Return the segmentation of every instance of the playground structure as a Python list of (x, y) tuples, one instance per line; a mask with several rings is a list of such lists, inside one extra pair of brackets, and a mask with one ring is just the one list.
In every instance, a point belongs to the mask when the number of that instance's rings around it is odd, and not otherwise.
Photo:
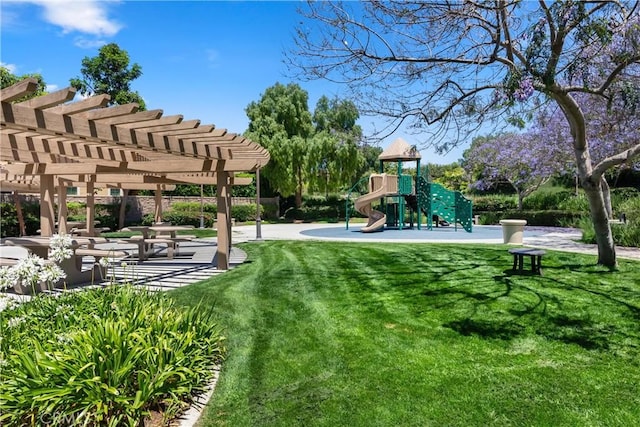
[[(415, 215), (417, 229), (422, 229), (422, 214), (426, 215), (428, 230), (433, 229), (434, 216), (438, 227), (438, 221), (444, 221), (448, 224), (452, 224), (457, 231), (458, 224), (468, 232), (472, 232), (472, 202), (457, 191), (451, 191), (439, 184), (430, 182), (420, 174), (420, 155), (415, 148), (410, 146), (399, 137), (377, 158), (380, 162), (380, 173), (371, 175), (368, 179), (368, 192), (354, 200), (354, 209), (368, 218), (367, 224), (361, 228), (362, 232), (382, 231), (385, 227), (398, 229), (413, 228)], [(403, 161), (416, 161), (415, 175), (402, 174)], [(397, 162), (397, 175), (384, 173), (384, 163), (391, 161)], [(347, 230), (349, 226), (348, 204), (351, 193), (347, 197)], [(374, 202), (379, 202), (379, 207), (374, 209)], [(406, 225), (407, 210), (410, 222)]]

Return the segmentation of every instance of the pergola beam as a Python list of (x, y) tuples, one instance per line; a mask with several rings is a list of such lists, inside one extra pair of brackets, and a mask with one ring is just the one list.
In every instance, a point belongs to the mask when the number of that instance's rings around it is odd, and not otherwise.
[(75, 88), (70, 87), (64, 89), (41, 96), (29, 99), (19, 103), (19, 105), (31, 108), (38, 109), (44, 109), (49, 108), (53, 106), (61, 104), (71, 100), (75, 97), (76, 92)]

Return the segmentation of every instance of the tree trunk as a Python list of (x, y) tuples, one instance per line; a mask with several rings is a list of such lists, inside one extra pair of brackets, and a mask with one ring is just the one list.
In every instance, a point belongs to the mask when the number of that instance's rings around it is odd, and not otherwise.
[(605, 208), (607, 213), (608, 219), (613, 219), (613, 213), (612, 208), (610, 188), (606, 179), (603, 175), (601, 179), (602, 190), (604, 199)]
[(524, 196), (523, 192), (519, 192), (517, 193), (518, 197), (518, 211), (522, 211), (523, 209), (523, 202)]
[(303, 188), (302, 175), (302, 169), (300, 165), (299, 164), (296, 168), (296, 175), (297, 181), (295, 199), (296, 208), (301, 208), (302, 204), (302, 192)]
[(597, 184), (593, 184), (590, 180), (583, 180), (583, 187), (590, 206), (591, 219), (593, 223), (598, 250), (598, 264), (610, 267), (615, 267), (617, 263), (614, 243), (609, 222), (604, 194), (600, 180)]
[[(598, 264), (612, 268), (616, 266), (616, 254), (610, 226), (607, 205), (603, 189), (603, 177), (594, 175), (589, 149), (587, 142), (586, 125), (584, 115), (574, 98), (569, 94), (555, 87), (551, 87), (551, 96), (555, 99), (562, 110), (569, 124), (572, 137), (577, 170), (579, 178), (589, 203), (591, 217), (594, 228), (598, 251)], [(605, 182), (606, 189), (608, 194), (608, 186)]]
[(300, 187), (296, 188), (295, 201), (296, 208), (301, 208), (302, 204), (302, 191)]

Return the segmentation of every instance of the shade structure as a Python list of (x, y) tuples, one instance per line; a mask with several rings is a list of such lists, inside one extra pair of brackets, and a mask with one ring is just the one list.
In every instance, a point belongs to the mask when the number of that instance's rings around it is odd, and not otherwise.
[(269, 160), (269, 152), (257, 143), (242, 136), (211, 125), (201, 125), (199, 120), (184, 120), (182, 115), (164, 116), (162, 110), (138, 111), (137, 103), (107, 107), (110, 98), (106, 95), (96, 95), (77, 102), (68, 102), (75, 97), (75, 89), (68, 88), (24, 101), (18, 101), (37, 90), (36, 79), (27, 79), (0, 91), (1, 108), (0, 127), (0, 190), (33, 190), (37, 187), (44, 207), (41, 211), (41, 229), (44, 235), (52, 233), (55, 220), (53, 212), (53, 196), (56, 187), (63, 182), (73, 185), (79, 182), (89, 186), (100, 185), (131, 188), (189, 183), (218, 185), (218, 268), (227, 269), (231, 242), (230, 191), (231, 186), (245, 183), (246, 179), (233, 176), (238, 172), (252, 172), (265, 166)]

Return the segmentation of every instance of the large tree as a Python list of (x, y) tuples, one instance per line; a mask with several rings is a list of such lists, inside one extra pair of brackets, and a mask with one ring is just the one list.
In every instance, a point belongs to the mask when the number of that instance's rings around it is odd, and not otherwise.
[(277, 83), (266, 90), (259, 101), (250, 103), (246, 110), (250, 122), (246, 135), (267, 148), (270, 152), (271, 160), (264, 170), (264, 176), (270, 186), (283, 196), (295, 195), (296, 207), (302, 206), (302, 195), (304, 190), (328, 192), (337, 190), (351, 184), (365, 161), (359, 146), (363, 131), (356, 123), (359, 113), (353, 102), (337, 98), (331, 99), (324, 96), (320, 98), (312, 115), (308, 108), (308, 93), (297, 84), (284, 85)]
[(11, 86), (16, 83), (22, 80), (29, 78), (36, 78), (38, 87), (36, 91), (25, 97), (21, 99), (14, 101), (17, 102), (21, 102), (28, 99), (40, 96), (46, 93), (46, 84), (41, 74), (36, 73), (30, 74), (18, 75), (13, 73), (6, 67), (0, 65), (0, 88), (5, 88)]
[(284, 196), (296, 195), (296, 206), (302, 206), (302, 193), (306, 177), (305, 172), (306, 156), (309, 150), (309, 139), (313, 132), (312, 118), (308, 108), (308, 93), (296, 84), (283, 85), (277, 82), (263, 93), (260, 100), (251, 102), (245, 110), (250, 121), (246, 136), (268, 149), (270, 154), (270, 161), (264, 169), (264, 177), (272, 188)]
[(517, 134), (509, 133), (490, 137), (476, 138), (469, 149), (464, 154), (466, 171), (476, 179), (472, 184), (477, 189), (487, 189), (503, 182), (507, 183), (515, 190), (518, 197), (518, 209), (523, 210), (523, 199), (558, 174), (567, 170), (567, 164), (570, 160), (570, 154), (564, 144), (550, 143), (544, 140), (535, 131)]
[(139, 110), (145, 110), (145, 103), (139, 92), (131, 90), (131, 82), (142, 75), (142, 67), (136, 63), (130, 64), (130, 59), (127, 52), (114, 43), (110, 43), (101, 47), (97, 56), (92, 58), (86, 57), (82, 60), (81, 77), (77, 77), (70, 80), (70, 84), (83, 95), (90, 96), (97, 94), (110, 94), (110, 105), (121, 105), (131, 103), (139, 103)]
[(354, 103), (349, 100), (342, 100), (336, 97), (330, 100), (326, 96), (322, 96), (318, 101), (314, 110), (313, 119), (315, 133), (312, 139), (312, 148), (307, 155), (307, 166), (309, 187), (312, 191), (317, 190), (326, 193), (336, 191), (353, 183), (358, 177), (358, 173), (364, 164), (365, 160), (360, 148), (360, 142), (362, 138), (362, 128), (355, 123), (359, 117), (359, 113)]
[(631, 102), (638, 90), (637, 85), (625, 85), (623, 81), (634, 81), (640, 74), (640, 15), (638, 2), (540, 1), (536, 3), (505, 0), (479, 2), (465, 1), (446, 1), (434, 2), (391, 0), (362, 3), (313, 2), (303, 12), (308, 19), (303, 20), (297, 32), (298, 49), (290, 56), (291, 63), (310, 78), (321, 78), (345, 82), (354, 90), (361, 112), (388, 117), (396, 127), (403, 123), (422, 131), (440, 149), (447, 149), (466, 140), (468, 133), (477, 129), (489, 119), (509, 117), (511, 123), (521, 123), (527, 112), (545, 102), (555, 103), (562, 112), (571, 132), (570, 142), (581, 183), (588, 198), (598, 246), (598, 263), (612, 267), (616, 265), (616, 255), (606, 210), (604, 173), (610, 168), (640, 154), (640, 144), (625, 148), (599, 162), (592, 160), (587, 129), (590, 125), (576, 98), (577, 93), (590, 93), (600, 98), (603, 103), (622, 97)]

